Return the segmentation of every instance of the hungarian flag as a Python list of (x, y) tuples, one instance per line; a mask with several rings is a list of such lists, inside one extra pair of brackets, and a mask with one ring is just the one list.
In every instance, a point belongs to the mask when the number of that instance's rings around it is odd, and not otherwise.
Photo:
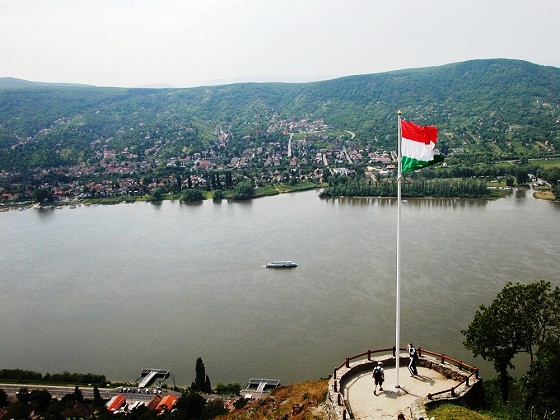
[(443, 161), (443, 155), (434, 155), (434, 150), (437, 139), (438, 129), (434, 126), (420, 126), (408, 121), (401, 120), (401, 129), (402, 141), (401, 145), (402, 161), (402, 173), (409, 172)]

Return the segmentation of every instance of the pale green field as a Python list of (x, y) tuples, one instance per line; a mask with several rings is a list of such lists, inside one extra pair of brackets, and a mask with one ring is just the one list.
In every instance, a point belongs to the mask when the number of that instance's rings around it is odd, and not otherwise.
[(559, 167), (560, 165), (560, 159), (552, 158), (550, 159), (534, 159), (529, 160), (530, 164), (542, 166), (545, 170), (546, 169), (553, 167)]

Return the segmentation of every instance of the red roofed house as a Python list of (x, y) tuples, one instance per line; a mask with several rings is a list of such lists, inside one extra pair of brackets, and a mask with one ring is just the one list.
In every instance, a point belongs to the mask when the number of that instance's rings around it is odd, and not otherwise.
[(150, 401), (147, 406), (148, 409), (151, 410), (155, 410), (161, 401), (162, 400), (162, 396), (158, 394), (156, 394)]
[(119, 394), (111, 398), (111, 399), (107, 404), (107, 410), (110, 411), (115, 411), (121, 408), (126, 402), (126, 401), (125, 397)]
[(176, 396), (172, 395), (166, 395), (160, 402), (156, 408), (157, 411), (171, 410), (177, 401), (178, 399)]

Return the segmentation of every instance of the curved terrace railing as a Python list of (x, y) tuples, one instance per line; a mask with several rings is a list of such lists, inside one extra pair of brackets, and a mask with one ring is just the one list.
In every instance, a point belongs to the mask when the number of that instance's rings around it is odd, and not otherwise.
[[(338, 378), (337, 374), (340, 369), (345, 368), (350, 369), (352, 361), (365, 359), (367, 355), (367, 361), (372, 361), (372, 356), (381, 353), (391, 353), (392, 359), (396, 358), (396, 347), (394, 347), (367, 351), (350, 357), (346, 357), (345, 361), (338, 366), (334, 368), (333, 377), (333, 391), (335, 392), (338, 406), (342, 407), (342, 419), (346, 420), (351, 413), (350, 406), (342, 394), (342, 388), (340, 384), (342, 377)], [(425, 361), (426, 363), (427, 359), (422, 360), (423, 353), (432, 357), (443, 365), (448, 364), (452, 364), (461, 371), (466, 371), (467, 375), (460, 383), (448, 389), (439, 392), (431, 393), (426, 396), (431, 401), (434, 396), (449, 393), (451, 397), (456, 397), (456, 392), (457, 388), (463, 385), (469, 388), (471, 379), (474, 375), (475, 380), (479, 380), (479, 369), (469, 365), (461, 361), (442, 354), (419, 348), (417, 350), (420, 362)], [(407, 349), (399, 348), (399, 357), (401, 357), (400, 353), (404, 352), (408, 353)]]
[(431, 400), (433, 396), (442, 394), (450, 392), (452, 397), (456, 397), (455, 391), (458, 387), (464, 384), (468, 387), (470, 386), (470, 379), (474, 376), (477, 381), (478, 379), (479, 369), (471, 366), (453, 358), (449, 357), (444, 354), (435, 353), (427, 350), (423, 350), (419, 349), (419, 357), (423, 352), (436, 358), (439, 359), (442, 365), (448, 362), (454, 364), (459, 370), (464, 371), (466, 370), (471, 372), (464, 380), (455, 386), (445, 390), (434, 393), (428, 394), (427, 398)]

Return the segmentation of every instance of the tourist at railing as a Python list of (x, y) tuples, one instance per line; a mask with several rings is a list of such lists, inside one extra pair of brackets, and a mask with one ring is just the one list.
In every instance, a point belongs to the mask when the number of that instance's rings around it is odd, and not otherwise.
[(408, 368), (411, 374), (410, 376), (418, 375), (418, 371), (416, 365), (416, 361), (418, 357), (417, 351), (416, 350), (411, 343), (408, 344), (409, 359), (409, 363)]
[(376, 395), (377, 390), (377, 386), (379, 386), (379, 391), (383, 391), (383, 389), (382, 385), (384, 381), (384, 373), (383, 364), (380, 360), (375, 368), (374, 368), (372, 376), (374, 378), (375, 382), (374, 391), (374, 395)]

